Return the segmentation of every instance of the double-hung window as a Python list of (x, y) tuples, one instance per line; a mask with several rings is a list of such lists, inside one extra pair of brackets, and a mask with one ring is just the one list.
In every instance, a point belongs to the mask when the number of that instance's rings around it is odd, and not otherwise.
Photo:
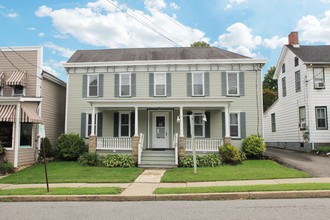
[(306, 128), (306, 111), (305, 106), (301, 106), (300, 108), (299, 106), (299, 127), (301, 130), (305, 130)]
[(300, 71), (296, 71), (295, 74), (295, 88), (296, 92), (300, 92), (301, 90), (301, 80)]
[(319, 89), (324, 89), (325, 87), (324, 69), (325, 68), (313, 68), (314, 87), (314, 88)]
[(285, 97), (287, 95), (286, 84), (286, 77), (283, 77), (282, 80), (282, 97)]
[(32, 130), (33, 124), (31, 123), (21, 123), (21, 129), (20, 142), (20, 146), (25, 147), (31, 147), (32, 145)]
[(194, 115), (194, 123), (195, 137), (205, 137), (205, 121), (203, 121), (204, 113), (205, 112), (195, 112), (193, 113)]
[(272, 132), (276, 132), (276, 120), (275, 113), (272, 113), (271, 116), (271, 128)]
[(13, 93), (13, 96), (24, 96), (25, 94), (25, 90), (24, 86), (20, 85), (14, 85), (12, 89)]
[(131, 74), (129, 73), (122, 73), (124, 74), (120, 74), (120, 80), (119, 78), (120, 83), (119, 92), (120, 96), (131, 96)]
[(230, 136), (234, 138), (240, 138), (240, 114), (238, 113), (230, 113)]
[(327, 107), (323, 106), (321, 107), (315, 107), (316, 121), (316, 129), (321, 130), (327, 130), (328, 128), (327, 111)]
[[(92, 115), (91, 113), (87, 113), (86, 116), (86, 137), (87, 137), (91, 134), (92, 128)], [(95, 114), (94, 117), (95, 117), (94, 120), (95, 118), (94, 123), (94, 134), (97, 134), (97, 122), (98, 122), (97, 118), (97, 114)]]
[(119, 115), (119, 133), (118, 131), (119, 137), (130, 137), (130, 120), (131, 120), (130, 116), (130, 112), (120, 112)]
[(192, 73), (192, 95), (195, 96), (204, 96), (204, 73), (198, 72), (194, 72), (196, 73)]
[(88, 84), (87, 91), (88, 97), (98, 97), (99, 93), (99, 75), (94, 75), (94, 74), (92, 75), (88, 75)]
[(166, 73), (155, 73), (154, 76), (154, 96), (166, 96)]
[(239, 73), (237, 72), (228, 72), (227, 75), (227, 95), (231, 95), (234, 96), (239, 95)]

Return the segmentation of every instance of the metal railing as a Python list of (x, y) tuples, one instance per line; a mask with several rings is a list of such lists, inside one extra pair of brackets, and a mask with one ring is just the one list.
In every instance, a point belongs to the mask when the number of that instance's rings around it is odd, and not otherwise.
[(98, 137), (97, 140), (97, 145), (96, 149), (99, 150), (132, 150), (132, 139), (130, 138), (124, 138), (106, 137)]
[(144, 134), (142, 133), (140, 133), (139, 141), (138, 146), (138, 164), (141, 164), (141, 160), (143, 148), (144, 140)]
[[(195, 141), (196, 151), (203, 152), (216, 152), (218, 151), (220, 146), (223, 145), (223, 139), (200, 139), (196, 138)], [(187, 151), (191, 151), (193, 150), (190, 137), (189, 139), (188, 137), (186, 140), (186, 146), (185, 150)]]

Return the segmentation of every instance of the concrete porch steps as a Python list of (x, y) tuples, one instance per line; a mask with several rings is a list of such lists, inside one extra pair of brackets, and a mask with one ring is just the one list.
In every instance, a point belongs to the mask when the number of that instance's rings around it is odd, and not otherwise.
[(173, 168), (178, 166), (175, 163), (175, 154), (174, 150), (162, 150), (158, 151), (144, 150), (142, 153), (141, 159), (141, 163), (139, 166), (139, 167), (148, 168)]

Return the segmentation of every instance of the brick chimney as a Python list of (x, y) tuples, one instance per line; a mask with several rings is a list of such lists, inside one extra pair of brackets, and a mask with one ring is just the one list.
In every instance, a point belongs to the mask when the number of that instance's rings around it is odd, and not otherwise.
[(294, 47), (299, 47), (298, 34), (298, 32), (291, 32), (288, 36), (288, 44), (293, 46)]

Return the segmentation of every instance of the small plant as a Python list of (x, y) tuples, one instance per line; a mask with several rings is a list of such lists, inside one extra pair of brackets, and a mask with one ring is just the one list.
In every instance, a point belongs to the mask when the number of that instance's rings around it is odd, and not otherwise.
[(6, 150), (6, 149), (2, 144), (0, 141), (0, 155), (1, 155), (5, 154)]
[(234, 146), (230, 144), (224, 144), (219, 148), (219, 152), (221, 160), (223, 163), (228, 164), (236, 165), (241, 163), (242, 160), (240, 151)]
[(327, 155), (325, 154), (330, 153), (330, 146), (322, 146), (320, 147), (316, 150), (316, 154), (322, 154)]
[(266, 144), (264, 143), (264, 139), (255, 135), (250, 135), (250, 136), (244, 139), (242, 143), (242, 150), (245, 154), (247, 158), (252, 159), (258, 159), (262, 158), (266, 149)]
[[(194, 165), (193, 159), (193, 155), (185, 155), (184, 159), (181, 161), (180, 160), (179, 166), (182, 167), (193, 167)], [(198, 161), (196, 161), (196, 164), (198, 164)]]
[(199, 156), (199, 166), (202, 167), (216, 167), (221, 165), (221, 160), (218, 154), (205, 154), (207, 155)]
[(121, 154), (108, 154), (108, 155), (102, 158), (101, 161), (101, 165), (105, 167), (110, 167), (112, 168), (117, 167), (126, 168), (135, 167), (136, 165), (134, 160), (132, 156), (131, 155)]
[(0, 164), (0, 174), (4, 175), (12, 173), (14, 173), (14, 168), (12, 163), (8, 162), (6, 163), (4, 163)]
[(83, 166), (100, 166), (101, 164), (100, 157), (96, 154), (98, 153), (90, 153), (86, 152), (84, 153), (78, 158), (78, 162)]
[(84, 139), (77, 134), (71, 134), (63, 134), (58, 138), (57, 143), (56, 155), (60, 160), (71, 161), (76, 161), (82, 153), (87, 152), (87, 148)]
[(49, 158), (54, 156), (54, 150), (48, 138), (46, 137), (42, 139), (40, 147), (40, 157), (43, 158), (44, 156), (44, 152), (43, 148), (45, 148), (46, 158)]

